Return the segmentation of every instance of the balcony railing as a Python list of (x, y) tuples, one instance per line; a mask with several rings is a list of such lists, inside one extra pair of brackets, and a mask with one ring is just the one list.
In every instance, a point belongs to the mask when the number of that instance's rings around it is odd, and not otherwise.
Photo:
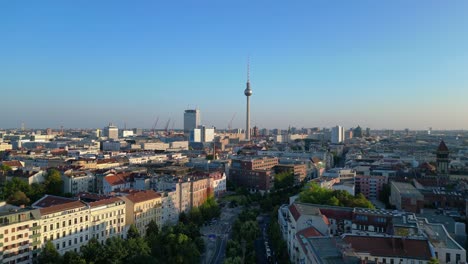
[(32, 231), (36, 230), (40, 230), (41, 228), (41, 226), (37, 225), (38, 226), (34, 226), (30, 227), (31, 232)]
[(31, 239), (38, 238), (42, 235), (40, 234), (32, 234), (30, 237)]

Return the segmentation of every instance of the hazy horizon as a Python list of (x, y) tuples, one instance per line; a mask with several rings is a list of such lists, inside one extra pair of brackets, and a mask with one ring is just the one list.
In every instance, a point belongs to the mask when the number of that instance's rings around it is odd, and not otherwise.
[(364, 1), (302, 1), (287, 3), (240, 1), (169, 2), (85, 1), (75, 2), (49, 1), (31, 2), (21, 5), (16, 1), (0, 2), (0, 86), (2, 93), (0, 128), (20, 128), (23, 121), (26, 127), (55, 128), (102, 128), (111, 122), (119, 126), (150, 128), (159, 115), (158, 129), (163, 128), (170, 117), (176, 129), (183, 126), (184, 109), (199, 107), (203, 125), (224, 129), (235, 113), (232, 128), (245, 128), (245, 103), (246, 62), (249, 55), (251, 63), (251, 124), (260, 128), (315, 127), (331, 127), (336, 125), (376, 129), (457, 130), (468, 129), (467, 79), (468, 59), (468, 1)]

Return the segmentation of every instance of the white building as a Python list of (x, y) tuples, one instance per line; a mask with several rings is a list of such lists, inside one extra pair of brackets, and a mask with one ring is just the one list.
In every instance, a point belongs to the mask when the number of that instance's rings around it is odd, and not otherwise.
[(110, 126), (105, 127), (103, 131), (104, 136), (110, 139), (118, 139), (119, 137), (119, 131), (117, 127), (111, 124), (108, 125)]
[(332, 128), (331, 133), (331, 143), (335, 144), (342, 143), (344, 140), (345, 139), (344, 128), (340, 126), (336, 126)]
[(164, 151), (168, 149), (169, 148), (169, 144), (168, 143), (158, 142), (147, 142), (149, 143), (144, 143), (142, 144), (142, 148), (145, 150), (160, 150)]
[(114, 198), (105, 199), (94, 202), (89, 203), (90, 217), (91, 221), (89, 231), (91, 238), (96, 238), (99, 242), (104, 243), (106, 239), (119, 236), (122, 238), (124, 238), (126, 230), (125, 231), (126, 219), (126, 208), (125, 201), (116, 197), (112, 197)]
[(215, 134), (215, 129), (213, 128), (207, 128), (204, 126), (200, 127), (202, 128), (197, 128), (193, 129), (190, 133), (190, 141), (193, 142), (202, 142), (204, 143), (209, 142), (213, 142)]
[(130, 137), (134, 136), (134, 131), (132, 130), (123, 130), (122, 133), (122, 137)]
[(95, 185), (94, 187), (95, 180), (95, 175), (89, 171), (74, 171), (70, 170), (65, 172), (62, 176), (63, 184), (63, 189), (64, 193), (77, 194), (81, 192), (95, 192)]
[(219, 173), (219, 175), (215, 175), (211, 177), (210, 186), (214, 193), (215, 198), (216, 197), (220, 197), (219, 196), (226, 192), (226, 175), (223, 171), (222, 173)]

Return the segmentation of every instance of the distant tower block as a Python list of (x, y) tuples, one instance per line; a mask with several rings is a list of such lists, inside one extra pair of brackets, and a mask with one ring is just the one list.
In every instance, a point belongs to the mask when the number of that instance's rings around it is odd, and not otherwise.
[(250, 103), (249, 99), (253, 92), (252, 91), (250, 87), (249, 68), (250, 66), (248, 61), (247, 68), (247, 79), (246, 88), (244, 91), (245, 96), (247, 97), (246, 112), (246, 125), (245, 136), (246, 140), (250, 141), (250, 137), (251, 133), (250, 128)]
[(439, 175), (447, 176), (449, 173), (449, 150), (444, 141), (442, 140), (439, 145), (437, 149), (436, 154), (437, 171)]

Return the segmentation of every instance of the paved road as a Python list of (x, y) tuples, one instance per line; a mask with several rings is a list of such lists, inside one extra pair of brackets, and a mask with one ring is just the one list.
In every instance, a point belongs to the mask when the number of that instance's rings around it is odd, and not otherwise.
[[(259, 222), (259, 227), (261, 231), (261, 235), (255, 242), (255, 248), (257, 260), (257, 263), (263, 264), (274, 263), (273, 257), (274, 259), (274, 253), (272, 247), (267, 234), (268, 232), (268, 226), (271, 220), (269, 216), (267, 215), (261, 215), (263, 219), (262, 218), (262, 222)], [(271, 252), (270, 254), (272, 258), (271, 262), (268, 260), (266, 250), (265, 241), (267, 242)]]
[(241, 207), (232, 208), (224, 207), (222, 209), (220, 218), (216, 222), (211, 225), (203, 226), (200, 230), (203, 236), (205, 243), (205, 251), (202, 257), (201, 263), (206, 264), (215, 264), (222, 263), (225, 257), (227, 242), (231, 235), (232, 226), (238, 215), (242, 209)]

